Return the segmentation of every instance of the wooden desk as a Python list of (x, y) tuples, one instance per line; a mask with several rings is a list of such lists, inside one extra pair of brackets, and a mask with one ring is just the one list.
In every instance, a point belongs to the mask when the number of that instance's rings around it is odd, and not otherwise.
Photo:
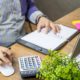
[[(42, 54), (31, 49), (25, 47), (16, 43), (16, 45), (15, 43), (12, 47), (11, 45), (11, 48), (15, 54), (16, 57), (15, 58), (14, 69), (15, 67), (15, 74), (9, 77), (5, 77), (0, 74), (0, 80), (22, 80), (19, 74), (19, 71), (17, 58), (21, 56), (32, 55), (38, 55), (42, 58), (43, 58), (46, 56)], [(74, 11), (61, 18), (54, 22), (57, 23), (63, 24), (67, 26), (74, 27), (71, 23), (73, 19), (74, 20), (79, 19), (80, 21), (80, 8), (79, 8)], [(76, 37), (71, 41), (66, 45), (66, 46), (61, 49), (61, 50), (65, 52), (70, 53), (76, 41)], [(35, 79), (25, 79), (28, 80), (39, 80), (37, 79), (33, 78)]]

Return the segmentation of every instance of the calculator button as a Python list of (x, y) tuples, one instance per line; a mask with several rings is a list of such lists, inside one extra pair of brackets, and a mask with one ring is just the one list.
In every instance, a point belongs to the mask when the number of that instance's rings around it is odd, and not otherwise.
[(33, 61), (33, 66), (36, 67), (36, 65)]
[(36, 69), (37, 66), (36, 59), (34, 57), (33, 59), (33, 64)]
[(26, 69), (27, 69), (29, 65), (28, 66), (28, 61), (25, 57), (24, 61)]
[(35, 55), (36, 61), (38, 68), (40, 67), (40, 63), (41, 63), (40, 59), (37, 55), (36, 57)]
[(25, 72), (24, 70), (24, 74), (27, 74), (26, 70)]

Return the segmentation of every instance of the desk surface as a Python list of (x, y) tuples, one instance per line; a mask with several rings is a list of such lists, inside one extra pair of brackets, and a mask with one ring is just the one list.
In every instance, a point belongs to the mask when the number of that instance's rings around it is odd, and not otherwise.
[[(19, 74), (19, 71), (17, 58), (21, 56), (32, 55), (38, 55), (42, 58), (43, 58), (46, 56), (42, 54), (31, 49), (25, 47), (16, 43), (16, 45), (15, 43), (12, 47), (11, 45), (11, 48), (13, 51), (15, 55), (15, 62), (13, 66), (14, 66), (15, 70), (15, 74), (13, 74), (13, 75), (9, 77), (4, 77), (1, 73), (0, 76), (0, 80), (22, 80)], [(59, 23), (67, 26), (74, 27), (71, 23), (74, 19), (75, 20), (79, 19), (80, 21), (80, 8), (79, 8), (75, 10), (63, 17), (55, 21), (55, 23)], [(68, 53), (70, 53), (71, 52), (73, 47), (75, 44), (77, 37), (77, 36), (73, 39), (69, 42), (69, 43), (65, 45), (66, 46), (62, 48), (61, 51)], [(28, 79), (31, 80), (39, 80), (37, 79), (33, 78), (35, 79)], [(28, 80), (27, 78), (26, 80)]]

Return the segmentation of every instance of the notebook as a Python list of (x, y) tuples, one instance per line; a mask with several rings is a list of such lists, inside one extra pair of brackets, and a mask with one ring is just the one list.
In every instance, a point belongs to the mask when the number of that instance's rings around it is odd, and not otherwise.
[(42, 32), (39, 32), (36, 30), (32, 32), (17, 40), (17, 42), (31, 48), (40, 52), (45, 53), (43, 54), (48, 54), (48, 50), (58, 50), (59, 49), (67, 42), (74, 36), (79, 32), (77, 30), (63, 25), (59, 25), (61, 29), (60, 33), (54, 34), (53, 31), (49, 31), (46, 35), (45, 32), (44, 34), (45, 28), (40, 31)]

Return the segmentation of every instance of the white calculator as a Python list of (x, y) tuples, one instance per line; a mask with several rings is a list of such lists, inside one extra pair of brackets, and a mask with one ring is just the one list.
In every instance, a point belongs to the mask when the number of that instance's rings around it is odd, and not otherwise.
[(31, 77), (33, 77), (37, 75), (35, 74), (39, 72), (39, 70), (41, 62), (41, 60), (39, 56), (26, 56), (24, 57), (19, 57), (18, 59), (20, 72), (22, 78)]

